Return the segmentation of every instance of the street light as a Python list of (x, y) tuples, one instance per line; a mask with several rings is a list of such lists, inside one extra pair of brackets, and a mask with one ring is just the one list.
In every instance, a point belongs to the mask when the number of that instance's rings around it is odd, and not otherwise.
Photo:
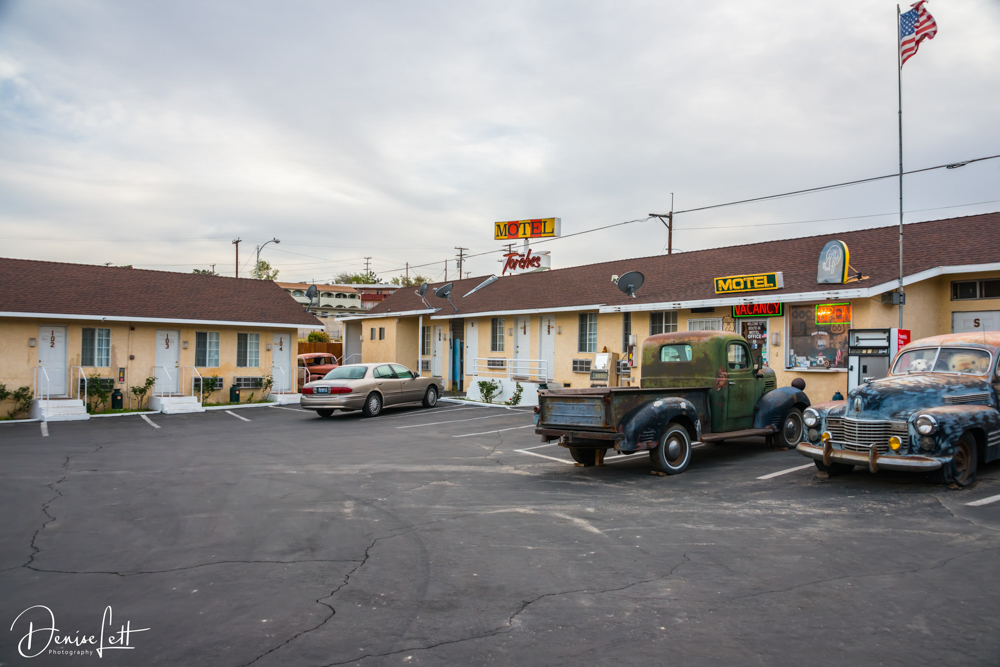
[(272, 242), (279, 245), (280, 241), (276, 238), (271, 239), (273, 240), (268, 241), (263, 244), (256, 247), (256, 259), (255, 270), (256, 276), (259, 280), (260, 276), (259, 266), (260, 258), (259, 260), (260, 252), (263, 247)]

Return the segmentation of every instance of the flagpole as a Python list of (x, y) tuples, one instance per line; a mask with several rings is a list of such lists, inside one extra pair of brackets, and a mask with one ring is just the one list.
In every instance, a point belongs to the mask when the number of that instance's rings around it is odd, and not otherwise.
[(904, 292), (903, 277), (904, 273), (903, 264), (903, 149), (902, 116), (901, 75), (902, 64), (901, 59), (900, 6), (897, 4), (897, 73), (899, 110), (898, 115), (899, 139), (899, 290), (900, 294), (899, 313), (899, 328), (903, 329), (903, 310)]

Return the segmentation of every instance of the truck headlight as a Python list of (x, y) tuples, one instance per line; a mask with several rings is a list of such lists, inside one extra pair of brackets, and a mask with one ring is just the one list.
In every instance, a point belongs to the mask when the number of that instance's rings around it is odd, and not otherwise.
[(916, 419), (915, 426), (919, 434), (924, 435), (931, 435), (938, 429), (938, 422), (930, 415), (921, 415)]
[(819, 416), (813, 409), (809, 408), (803, 412), (803, 420), (806, 426), (811, 427), (815, 427), (819, 422)]

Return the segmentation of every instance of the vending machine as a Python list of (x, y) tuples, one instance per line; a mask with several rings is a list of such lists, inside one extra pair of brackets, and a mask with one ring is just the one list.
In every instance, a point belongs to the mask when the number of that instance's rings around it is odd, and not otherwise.
[(848, 353), (848, 392), (862, 384), (868, 379), (878, 379), (886, 377), (889, 373), (889, 365), (899, 349), (910, 342), (910, 331), (905, 329), (891, 328), (889, 329), (853, 329), (849, 330)]

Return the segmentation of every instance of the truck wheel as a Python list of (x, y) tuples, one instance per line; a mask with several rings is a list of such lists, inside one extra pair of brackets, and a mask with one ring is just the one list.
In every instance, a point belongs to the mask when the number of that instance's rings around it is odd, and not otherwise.
[(804, 425), (802, 411), (797, 408), (793, 408), (786, 416), (783, 421), (781, 429), (777, 437), (777, 442), (778, 446), (794, 449), (801, 440), (804, 432)]
[(659, 445), (650, 451), (650, 458), (653, 468), (658, 471), (673, 475), (683, 472), (690, 462), (692, 451), (690, 438), (686, 429), (682, 425), (674, 424), (667, 429), (661, 438)]
[(318, 415), (323, 418), (328, 418), (332, 416), (335, 410), (331, 409), (319, 409), (316, 411)]
[(953, 483), (961, 487), (967, 486), (974, 481), (977, 467), (977, 450), (975, 439), (969, 432), (962, 434), (955, 446), (952, 460), (946, 463), (934, 473), (934, 482), (948, 484)]
[(434, 407), (436, 404), (438, 399), (438, 395), (436, 387), (432, 385), (427, 390), (422, 402), (423, 407), (428, 408)]
[(373, 417), (379, 415), (382, 409), (382, 398), (378, 393), (372, 392), (366, 399), (362, 412), (365, 417)]
[(818, 471), (827, 473), (831, 477), (851, 472), (855, 466), (851, 464), (839, 463), (833, 463), (829, 466), (824, 465), (823, 461), (817, 460), (813, 460)]
[(569, 451), (574, 461), (586, 467), (591, 467), (596, 465), (597, 453), (597, 449), (569, 447)]

